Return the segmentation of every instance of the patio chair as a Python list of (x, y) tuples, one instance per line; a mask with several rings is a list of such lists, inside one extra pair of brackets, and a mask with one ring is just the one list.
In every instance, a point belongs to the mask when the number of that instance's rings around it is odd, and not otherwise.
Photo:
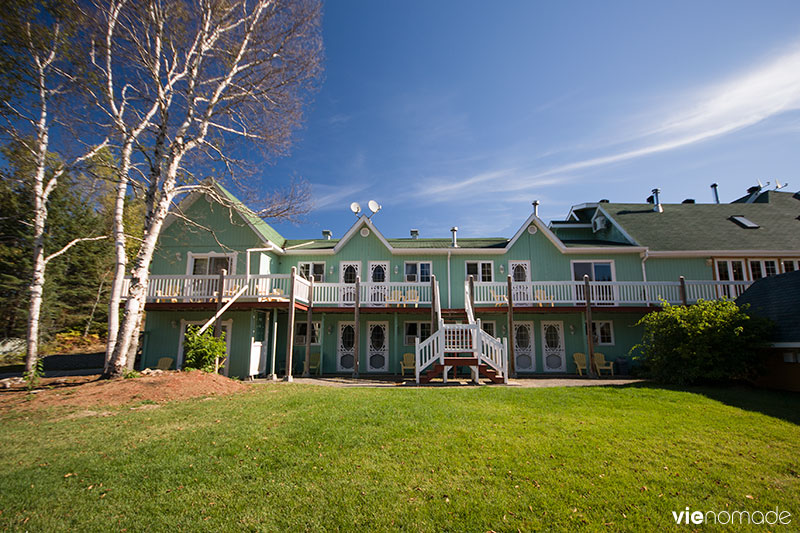
[(554, 301), (553, 297), (548, 294), (546, 290), (542, 289), (537, 289), (535, 292), (535, 299), (538, 303), (539, 307), (542, 307), (543, 302), (548, 303), (552, 307), (554, 307)]
[(321, 352), (313, 352), (310, 354), (309, 371), (312, 374), (316, 373), (317, 375), (321, 375)]
[(161, 357), (158, 361), (156, 368), (162, 370), (170, 370), (172, 367), (174, 359), (171, 357)]
[[(409, 289), (406, 294), (405, 301), (411, 304), (413, 303), (415, 308), (417, 308), (419, 304), (419, 292), (415, 289)], [(405, 308), (405, 303), (404, 306)]]
[(411, 353), (404, 353), (403, 358), (400, 363), (401, 371), (401, 377), (404, 377), (406, 370), (410, 370), (413, 372), (415, 368), (415, 354)]
[(601, 375), (601, 370), (606, 370), (610, 371), (610, 375), (614, 376), (613, 361), (606, 361), (603, 353), (595, 352), (594, 355), (594, 361), (593, 359), (594, 366), (598, 373), (598, 375)]
[(508, 304), (508, 300), (505, 295), (497, 293), (495, 290), (490, 290), (490, 295), (492, 299), (495, 303), (495, 307), (500, 307)]
[(398, 289), (392, 289), (389, 293), (386, 299), (386, 305), (396, 305), (399, 307), (401, 304), (404, 307), (402, 291)]
[(583, 353), (577, 352), (573, 354), (573, 360), (576, 366), (577, 371), (579, 375), (583, 375), (582, 372), (587, 370), (586, 361), (586, 355)]

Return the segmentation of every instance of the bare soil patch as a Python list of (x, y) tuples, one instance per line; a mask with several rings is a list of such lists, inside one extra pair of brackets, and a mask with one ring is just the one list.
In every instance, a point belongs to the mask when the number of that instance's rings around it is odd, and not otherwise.
[(152, 402), (157, 403), (199, 397), (233, 394), (248, 389), (246, 384), (215, 374), (208, 374), (197, 371), (189, 372), (179, 372), (175, 371), (153, 376), (145, 376), (128, 379), (102, 380), (97, 376), (78, 376), (42, 379), (40, 385), (33, 393), (29, 393), (23, 385), (16, 385), (9, 389), (0, 390), (0, 410), (15, 409), (37, 409), (60, 406), (85, 407), (108, 406), (117, 406), (131, 403)]

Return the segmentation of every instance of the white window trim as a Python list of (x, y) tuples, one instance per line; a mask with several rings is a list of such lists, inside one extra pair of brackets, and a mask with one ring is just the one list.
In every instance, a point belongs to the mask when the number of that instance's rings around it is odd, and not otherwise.
[(781, 274), (782, 265), (781, 261), (777, 259), (773, 258), (760, 258), (756, 259), (747, 259), (747, 271), (752, 281), (754, 278), (752, 268), (752, 263), (759, 263), (762, 270), (762, 277), (771, 277), (766, 274), (766, 262), (771, 261), (775, 263), (776, 268), (775, 275)]
[(577, 263), (610, 263), (611, 273), (612, 278), (611, 282), (617, 282), (615, 267), (615, 260), (611, 259), (582, 259), (578, 260), (570, 260), (570, 276), (574, 281), (574, 264)]
[(322, 264), (323, 268), (322, 280), (317, 282), (315, 279), (315, 283), (325, 283), (326, 270), (327, 266), (325, 261), (302, 261), (297, 263), (298, 276), (301, 270), (301, 265), (309, 265), (309, 273), (313, 278), (313, 265), (318, 264)]
[(339, 283), (344, 283), (344, 275), (346, 267), (353, 265), (356, 269), (356, 274), (357, 278), (361, 278), (362, 274), (361, 261), (346, 261), (342, 260), (344, 261), (340, 261), (339, 270)]
[(372, 281), (373, 266), (385, 266), (385, 279), (383, 283), (391, 283), (391, 263), (388, 261), (368, 261), (368, 282), (373, 283), (381, 283)]
[(417, 280), (413, 283), (429, 283), (421, 281), (420, 264), (430, 264), (430, 275), (432, 276), (434, 275), (433, 268), (433, 261), (426, 260), (424, 261), (405, 261), (403, 267), (403, 282), (407, 282), (406, 271), (406, 265), (411, 264), (417, 264), (417, 275), (416, 273)]
[(794, 271), (800, 270), (800, 260), (792, 258), (780, 258), (779, 263), (780, 273), (786, 273), (784, 263), (789, 262), (793, 264), (795, 269)]
[[(432, 325), (430, 321), (417, 321), (411, 320), (413, 321), (405, 321), (403, 324), (403, 338), (404, 346), (414, 346), (415, 343), (413, 337), (410, 343), (408, 343), (408, 337), (406, 334), (407, 328), (407, 324), (411, 324), (413, 323), (417, 324), (417, 329), (418, 333), (421, 333), (421, 328), (420, 324), (429, 324), (431, 327), (431, 335), (432, 333)], [(420, 336), (421, 343), (423, 339)]]
[(188, 252), (187, 254), (186, 275), (191, 277), (195, 258), (205, 258), (209, 259), (213, 257), (231, 257), (231, 272), (228, 272), (228, 275), (236, 275), (237, 259), (238, 252), (223, 253), (221, 252), (208, 252), (204, 253)]
[(751, 277), (748, 260), (745, 258), (739, 258), (736, 257), (732, 258), (724, 258), (720, 259), (716, 258), (714, 260), (714, 273), (717, 280), (721, 280), (720, 275), (719, 264), (724, 262), (728, 267), (728, 272), (731, 278), (733, 274), (731, 263), (737, 261), (741, 262), (743, 270), (744, 280), (735, 280), (731, 279), (728, 281), (749, 281)]
[[(593, 320), (592, 324), (598, 332), (597, 340), (595, 342), (593, 338), (593, 343), (598, 346), (615, 346), (615, 336), (613, 320)], [(608, 323), (609, 325), (611, 339), (610, 342), (601, 342), (599, 334), (600, 325), (604, 323)]]
[[(306, 341), (305, 336), (300, 336), (298, 332), (297, 326), (308, 324), (303, 320), (301, 321), (295, 321), (295, 334), (294, 345), (295, 347), (302, 346), (306, 346)], [(320, 342), (322, 334), (321, 327), (321, 321), (312, 321), (312, 332), (315, 328), (318, 333), (317, 338), (318, 336), (317, 342), (313, 342), (313, 334), (312, 337), (312, 341), (311, 346), (320, 346)], [(299, 339), (302, 337), (302, 340)]]
[[(183, 362), (183, 347), (186, 329), (189, 325), (204, 325), (208, 320), (189, 320), (181, 319), (180, 323), (178, 351), (176, 361), (176, 369), (181, 371)], [(220, 322), (222, 325), (227, 327), (228, 334), (226, 334), (226, 355), (223, 373), (227, 378), (228, 375), (232, 332), (233, 332), (233, 319), (229, 319)]]
[[(465, 276), (465, 280), (469, 279), (468, 269), (467, 264), (474, 263), (478, 265), (478, 276), (482, 278), (482, 264), (489, 264), (491, 271), (491, 280), (488, 281), (493, 283), (494, 279), (494, 261), (474, 260), (468, 260), (464, 262)], [(476, 279), (475, 282), (482, 282), (482, 279)]]

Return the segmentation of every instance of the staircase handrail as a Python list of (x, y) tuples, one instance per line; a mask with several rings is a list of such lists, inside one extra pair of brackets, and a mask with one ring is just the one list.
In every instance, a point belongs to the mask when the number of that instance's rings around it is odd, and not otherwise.
[(472, 307), (472, 301), (470, 288), (469, 281), (465, 281), (465, 309), (467, 316), (469, 324), (474, 324), (475, 320), (474, 311)]
[(445, 331), (443, 328), (438, 330), (422, 342), (420, 342), (419, 337), (415, 337), (415, 375), (416, 383), (419, 383), (420, 373), (437, 360), (443, 364), (444, 362), (444, 354), (443, 347)]
[(480, 349), (478, 355), (479, 363), (484, 363), (491, 367), (506, 379), (507, 374), (506, 355), (507, 349), (505, 344), (499, 339), (492, 336), (481, 329), (478, 333), (479, 339), (477, 343)]

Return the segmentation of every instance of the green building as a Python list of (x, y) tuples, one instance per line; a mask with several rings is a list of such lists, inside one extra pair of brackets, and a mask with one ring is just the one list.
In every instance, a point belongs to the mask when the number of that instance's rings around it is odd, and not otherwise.
[[(608, 360), (623, 361), (642, 335), (635, 322), (665, 300), (674, 303), (739, 296), (754, 279), (800, 269), (800, 194), (755, 188), (731, 204), (660, 204), (657, 193), (644, 204), (622, 204), (605, 201), (575, 205), (563, 220), (546, 223), (538, 217), (538, 203), (513, 236), (498, 238), (459, 238), (455, 227), (449, 239), (421, 238), (415, 230), (406, 238), (386, 238), (369, 217), (361, 215), (340, 239), (325, 231), (321, 237), (289, 241), (248, 210), (225, 189), (216, 185), (217, 194), (192, 194), (177, 207), (184, 216), (171, 216), (165, 224), (151, 268), (141, 366), (154, 367), (167, 356), (180, 369), (183, 340), (188, 324), (206, 324), (224, 304), (219, 320), (227, 339), (229, 355), (223, 372), (232, 377), (303, 374), (307, 350), (312, 373), (374, 375), (399, 373), (404, 360), (423, 382), (427, 375), (452, 366), (466, 366), (499, 382), (511, 375), (576, 373), (573, 353), (589, 353), (589, 343)], [(590, 301), (591, 331), (587, 332), (587, 295)], [(220, 299), (220, 271), (226, 270)]]

